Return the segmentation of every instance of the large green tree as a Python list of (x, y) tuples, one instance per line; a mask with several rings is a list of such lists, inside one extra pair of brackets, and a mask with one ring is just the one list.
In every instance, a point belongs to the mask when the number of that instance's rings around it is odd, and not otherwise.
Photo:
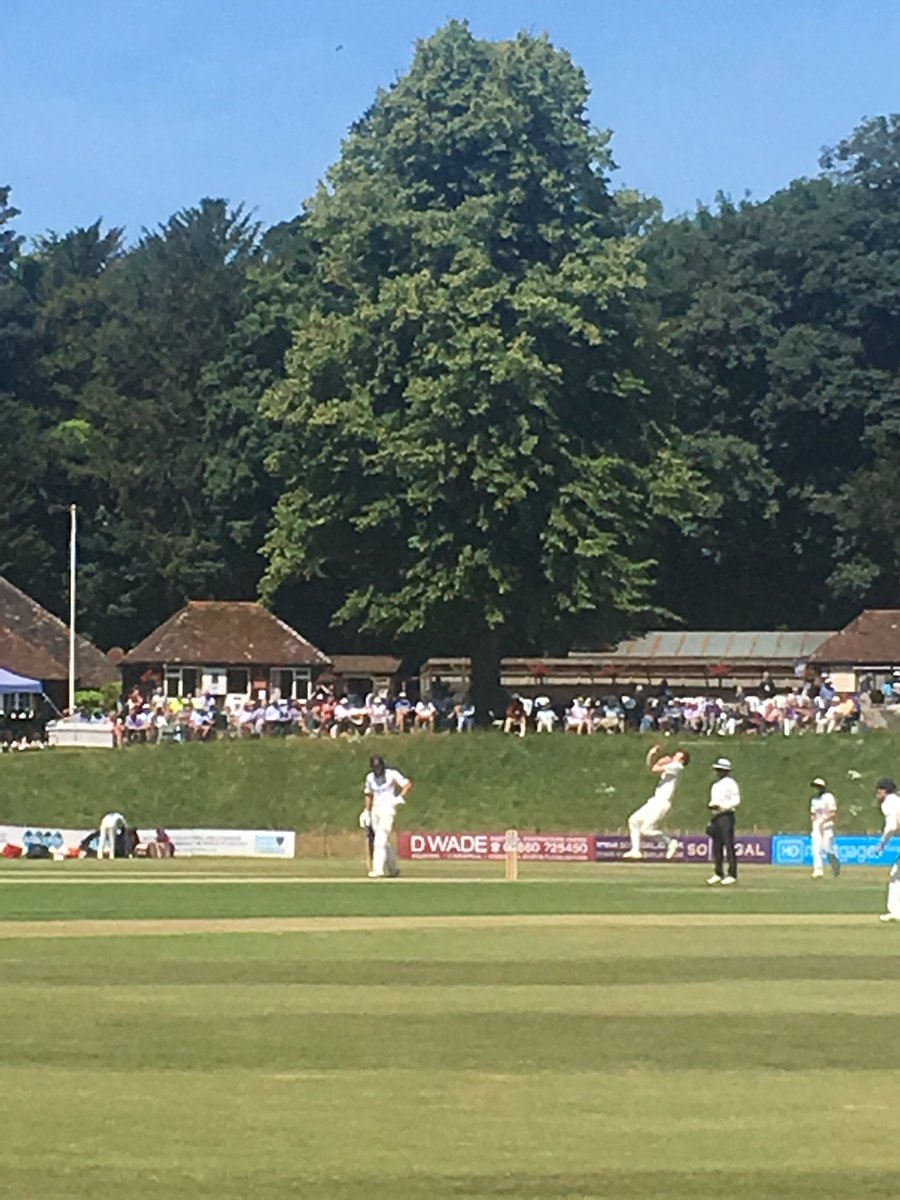
[(377, 99), (351, 132), (337, 165), (308, 207), (307, 225), (316, 254), (311, 307), (295, 331), (285, 378), (269, 391), (264, 407), (281, 440), (272, 462), (283, 488), (267, 544), (266, 594), (300, 577), (326, 575), (339, 582), (344, 599), (335, 620), (368, 630), (412, 635), (426, 630), (434, 647), (471, 653), (477, 697), (492, 696), (503, 647), (564, 644), (577, 631), (614, 635), (645, 605), (653, 577), (653, 546), (667, 515), (690, 521), (693, 482), (661, 429), (646, 377), (653, 355), (641, 299), (643, 275), (633, 228), (643, 210), (610, 192), (608, 139), (591, 128), (584, 112), (589, 93), (583, 73), (545, 39), (523, 34), (509, 42), (475, 40), (465, 23), (453, 22), (418, 47), (410, 71)]

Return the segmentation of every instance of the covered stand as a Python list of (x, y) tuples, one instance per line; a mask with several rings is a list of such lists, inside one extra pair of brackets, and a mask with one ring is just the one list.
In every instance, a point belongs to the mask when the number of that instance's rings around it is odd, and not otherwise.
[(0, 695), (42, 695), (43, 687), (41, 681), (22, 676), (0, 666)]

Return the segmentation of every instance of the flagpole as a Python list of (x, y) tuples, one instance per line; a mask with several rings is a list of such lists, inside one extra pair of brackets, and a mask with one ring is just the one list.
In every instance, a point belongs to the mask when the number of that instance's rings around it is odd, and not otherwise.
[(74, 716), (75, 710), (76, 652), (75, 628), (76, 618), (76, 543), (77, 525), (76, 504), (70, 504), (70, 517), (69, 589), (69, 653), (68, 676), (68, 708), (70, 716)]

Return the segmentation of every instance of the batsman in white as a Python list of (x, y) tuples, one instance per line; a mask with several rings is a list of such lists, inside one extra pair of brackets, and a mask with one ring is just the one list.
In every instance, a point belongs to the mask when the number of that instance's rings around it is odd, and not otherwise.
[[(879, 802), (884, 819), (884, 829), (876, 852), (881, 853), (896, 834), (900, 833), (900, 797), (897, 793), (897, 785), (892, 778), (887, 777), (881, 779), (876, 786), (876, 796)], [(900, 921), (900, 856), (891, 869), (888, 882), (886, 912), (879, 917), (882, 922), (893, 922)]]
[(404, 804), (413, 784), (398, 770), (386, 767), (384, 760), (381, 756), (373, 756), (370, 760), (370, 771), (364, 783), (365, 809), (361, 817), (361, 824), (368, 820), (374, 833), (370, 878), (396, 877), (399, 873), (395, 852), (390, 842), (397, 806)]
[(684, 769), (690, 761), (689, 751), (680, 749), (670, 756), (658, 757), (661, 747), (655, 744), (646, 755), (646, 767), (659, 778), (653, 796), (629, 817), (628, 822), (631, 841), (630, 849), (622, 856), (626, 859), (642, 859), (641, 838), (654, 837), (660, 839), (665, 843), (667, 860), (673, 858), (680, 846), (679, 842), (658, 827), (668, 814)]
[(812, 780), (810, 786), (815, 790), (810, 802), (812, 852), (813, 864), (812, 878), (817, 879), (824, 878), (824, 859), (828, 860), (832, 873), (836, 878), (840, 873), (840, 863), (836, 852), (834, 843), (837, 802), (833, 794), (827, 790), (826, 781), (819, 776)]
[(119, 812), (111, 812), (104, 815), (100, 822), (99, 831), (98, 850), (97, 857), (102, 860), (106, 855), (107, 849), (109, 859), (115, 859), (115, 843), (117, 834), (125, 830), (126, 824), (126, 818)]

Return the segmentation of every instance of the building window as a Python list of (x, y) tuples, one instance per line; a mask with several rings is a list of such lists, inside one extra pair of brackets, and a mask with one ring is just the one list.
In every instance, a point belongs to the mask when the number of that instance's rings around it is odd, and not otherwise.
[(247, 668), (229, 668), (226, 673), (227, 679), (227, 693), (230, 695), (246, 695), (249, 690), (249, 672)]
[(201, 684), (202, 694), (220, 697), (225, 697), (227, 686), (227, 671), (222, 667), (208, 668), (203, 669)]
[(188, 667), (166, 666), (164, 675), (165, 681), (165, 695), (170, 698), (193, 696), (197, 694), (198, 680), (198, 671), (194, 668)]
[(276, 691), (282, 699), (305, 699), (309, 697), (311, 689), (311, 673), (309, 668), (291, 668), (287, 669), (272, 669), (270, 677), (270, 685), (273, 695)]

